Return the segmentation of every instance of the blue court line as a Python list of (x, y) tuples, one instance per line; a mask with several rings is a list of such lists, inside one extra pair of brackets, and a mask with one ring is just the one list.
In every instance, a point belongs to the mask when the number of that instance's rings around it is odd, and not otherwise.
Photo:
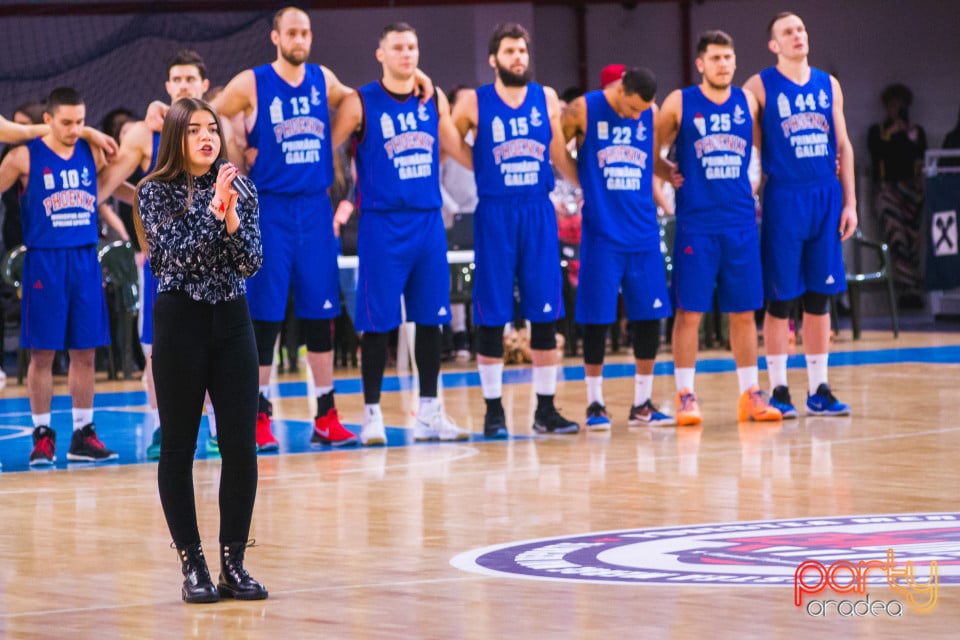
[[(145, 424), (147, 398), (144, 390), (95, 394), (97, 432), (105, 443), (120, 454), (119, 464), (145, 463), (145, 449), (150, 437)], [(3, 473), (26, 470), (32, 443), (30, 435), (32, 426), (28, 398), (0, 398), (0, 461), (3, 465)], [(830, 354), (830, 365), (836, 367), (907, 363), (960, 364), (960, 346), (941, 346), (841, 352)], [(273, 429), (281, 445), (280, 454), (328, 451), (331, 447), (314, 447), (309, 444), (312, 422), (308, 420), (292, 420), (276, 419)], [(71, 401), (69, 395), (58, 395), (52, 401), (53, 425), (58, 433), (56, 469), (71, 468), (79, 465), (66, 465), (65, 455), (69, 446)], [(442, 373), (442, 383), (445, 389), (480, 387), (479, 375), (475, 370)], [(698, 360), (698, 373), (734, 372), (735, 364), (731, 357)], [(526, 366), (505, 368), (504, 385), (529, 384), (532, 380), (532, 368)], [(415, 376), (407, 375), (385, 377), (383, 392), (394, 392), (416, 388)], [(388, 447), (413, 445), (411, 430), (387, 424)], [(287, 398), (306, 397), (310, 391), (304, 381), (278, 383), (278, 396)], [(604, 374), (607, 379), (626, 378), (634, 376), (634, 363), (605, 364)], [(362, 394), (361, 378), (336, 379), (337, 393), (341, 395)], [(584, 379), (584, 366), (561, 367), (559, 378), (564, 381), (579, 381)], [(673, 375), (673, 366), (670, 361), (655, 364), (655, 375)], [(207, 430), (205, 422), (201, 426), (197, 458), (204, 458)], [(802, 354), (788, 357), (788, 368), (805, 367)], [(347, 427), (358, 433), (361, 425), (346, 422)], [(481, 435), (473, 434), (470, 441), (485, 441)], [(765, 370), (765, 362), (761, 357), (759, 365)], [(531, 436), (511, 436), (512, 440)]]
[[(860, 366), (903, 363), (960, 364), (960, 345), (953, 346), (919, 347), (860, 351), (836, 352), (830, 354), (830, 367)], [(122, 392), (96, 393), (95, 408), (138, 406), (147, 403), (144, 390)], [(441, 373), (442, 384), (445, 389), (480, 387), (480, 382), (477, 371)], [(734, 360), (727, 357), (697, 360), (697, 373), (713, 373), (734, 372), (736, 368)], [(384, 377), (382, 392), (408, 391), (416, 388), (416, 379), (412, 375)], [(528, 384), (532, 382), (532, 367), (504, 368), (503, 384)], [(307, 397), (308, 390), (306, 381), (278, 382), (278, 397)], [(605, 364), (604, 377), (608, 379), (627, 378), (634, 376), (634, 363)], [(335, 382), (337, 395), (353, 395), (362, 393), (362, 380), (358, 378), (337, 378)], [(27, 398), (0, 399), (0, 414), (22, 412), (29, 414), (29, 404)], [(564, 366), (559, 373), (560, 381), (582, 381), (585, 375), (583, 366)], [(673, 362), (657, 362), (653, 374), (664, 376), (673, 374)], [(69, 410), (71, 406), (70, 396), (54, 396), (53, 410)], [(801, 369), (806, 366), (803, 355), (791, 355), (788, 359), (788, 368)], [(759, 363), (760, 370), (766, 370), (766, 361), (761, 357)]]

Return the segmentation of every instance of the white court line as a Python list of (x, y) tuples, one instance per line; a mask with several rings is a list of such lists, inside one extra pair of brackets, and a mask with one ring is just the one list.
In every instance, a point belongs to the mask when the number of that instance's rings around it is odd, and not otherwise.
[[(366, 583), (347, 585), (329, 586), (284, 590), (269, 589), (270, 598), (262, 601), (250, 601), (251, 604), (272, 604), (279, 596), (304, 593), (313, 593), (360, 589), (390, 588), (464, 582), (489, 579), (489, 576), (475, 574), (471, 575), (467, 574), (462, 577), (440, 578), (387, 582)], [(178, 604), (172, 597), (167, 599), (137, 603), (67, 608), (14, 613), (0, 613), (0, 620), (32, 617), (42, 615), (52, 615), (98, 611), (111, 611)], [(188, 612), (215, 613), (218, 609), (216, 603), (194, 608), (187, 605)], [(221, 600), (229, 606), (235, 606), (236, 600)]]

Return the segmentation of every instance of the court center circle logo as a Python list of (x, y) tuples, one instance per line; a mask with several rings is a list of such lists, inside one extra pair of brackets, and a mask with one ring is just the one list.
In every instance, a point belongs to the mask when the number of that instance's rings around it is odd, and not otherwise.
[[(751, 521), (612, 531), (515, 542), (473, 550), (454, 557), (450, 564), (462, 570), (494, 576), (598, 583), (725, 586), (794, 586), (797, 567), (810, 559), (826, 565), (884, 560), (892, 549), (897, 563), (928, 567), (935, 561), (940, 586), (960, 584), (960, 513), (922, 513)], [(884, 584), (887, 578), (881, 574), (867, 576), (868, 583)]]

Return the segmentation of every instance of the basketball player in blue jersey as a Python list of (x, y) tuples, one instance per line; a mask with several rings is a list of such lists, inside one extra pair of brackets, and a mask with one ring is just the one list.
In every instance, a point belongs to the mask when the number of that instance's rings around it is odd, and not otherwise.
[(732, 87), (736, 61), (732, 37), (721, 31), (706, 31), (698, 40), (696, 66), (702, 77), (701, 84), (672, 92), (665, 100), (657, 119), (656, 130), (659, 143), (666, 146), (676, 141), (676, 166), (656, 154), (659, 173), (677, 186), (676, 229), (672, 283), (675, 317), (673, 340), (677, 394), (676, 422), (680, 425), (697, 425), (703, 421), (693, 386), (701, 316), (713, 309), (715, 288), (720, 310), (730, 314), (730, 343), (736, 363), (740, 392), (738, 420), (780, 421), (782, 412), (770, 406), (768, 397), (758, 386), (757, 335), (754, 311), (764, 305), (753, 188), (748, 175), (750, 155), (760, 136), (756, 100), (751, 92)]
[(474, 320), (478, 328), (478, 366), (486, 409), (483, 431), (488, 438), (506, 438), (508, 433), (502, 401), (503, 326), (514, 319), (514, 281), (519, 281), (522, 316), (532, 323), (531, 348), (533, 364), (533, 384), (538, 399), (533, 430), (542, 433), (577, 433), (580, 425), (563, 417), (554, 406), (559, 356), (556, 347), (556, 321), (564, 316), (556, 212), (548, 196), (554, 185), (553, 164), (572, 184), (578, 184), (575, 163), (566, 150), (560, 119), (560, 103), (554, 90), (530, 81), (530, 38), (526, 29), (515, 22), (498, 25), (488, 45), (489, 63), (496, 73), (494, 84), (463, 91), (454, 108), (453, 121), (462, 136), (474, 133), (473, 157), (479, 202), (474, 216), (476, 267), (473, 295)]
[[(99, 198), (102, 202), (112, 195), (132, 205), (133, 186), (125, 181), (139, 168), (145, 176), (154, 169), (159, 146), (160, 130), (154, 129), (145, 121), (139, 121), (131, 124), (122, 138), (117, 158), (105, 167), (98, 179)], [(151, 442), (146, 451), (148, 460), (159, 460), (161, 433), (152, 371), (153, 317), (153, 304), (158, 290), (147, 256), (141, 268), (143, 281), (140, 310), (140, 343), (147, 361), (143, 375), (150, 412)], [(190, 50), (180, 50), (167, 62), (168, 76), (165, 87), (172, 103), (181, 98), (191, 98), (202, 99), (209, 86), (207, 70), (203, 59), (197, 52)], [(207, 455), (219, 455), (219, 450), (213, 408), (208, 395), (206, 402), (210, 431), (207, 443)]]
[(420, 58), (417, 34), (409, 24), (400, 22), (383, 28), (375, 55), (383, 68), (382, 80), (364, 86), (344, 99), (333, 121), (333, 143), (335, 148), (354, 135), (358, 206), (361, 213), (358, 242), (359, 268), (355, 326), (362, 334), (362, 371), (365, 407), (360, 438), (364, 445), (384, 445), (386, 441), (380, 398), (390, 332), (401, 324), (401, 295), (408, 320), (416, 323), (415, 353), (419, 377), (419, 408), (414, 428), (414, 440), (464, 440), (470, 435), (456, 426), (442, 411), (437, 392), (442, 349), (440, 327), (450, 320), (449, 277), (446, 236), (442, 221), (439, 164), (441, 149), (468, 168), (473, 166), (469, 148), (454, 128), (446, 95), (438, 91), (435, 99), (422, 104), (415, 93), (415, 73)]
[(55, 352), (65, 348), (70, 352), (69, 383), (73, 406), (73, 433), (67, 460), (95, 462), (116, 459), (118, 454), (106, 448), (98, 438), (93, 421), (95, 348), (109, 343), (109, 328), (97, 250), (97, 171), (105, 163), (101, 153), (79, 138), (85, 119), (85, 106), (79, 94), (71, 88), (54, 89), (47, 100), (44, 122), (50, 126), (49, 133), (11, 151), (0, 166), (0, 192), (20, 181), (24, 189), (21, 199), (23, 235), (27, 250), (23, 267), (21, 344), (30, 350), (31, 359), (26, 380), (34, 428), (34, 448), (29, 459), (32, 466), (54, 464), (56, 432), (51, 428), (52, 368)]
[(333, 232), (333, 215), (327, 192), (333, 178), (328, 109), (339, 107), (344, 97), (352, 92), (328, 68), (307, 63), (312, 42), (310, 17), (299, 8), (288, 7), (276, 12), (270, 37), (278, 52), (275, 62), (243, 71), (232, 79), (212, 104), (227, 119), (242, 113), (247, 126), (247, 146), (258, 151), (249, 175), (258, 188), (263, 249), (265, 258), (263, 267), (248, 283), (248, 300), (254, 324), (260, 363), (260, 407), (256, 438), (260, 450), (276, 450), (279, 445), (271, 430), (272, 406), (268, 398), (274, 347), (284, 317), (288, 294), (293, 284), (296, 316), (300, 319), (308, 351), (307, 358), (314, 378), (317, 408), (311, 442), (339, 446), (358, 444), (357, 437), (341, 424), (334, 403), (331, 320), (340, 313), (336, 239)]
[(631, 332), (636, 363), (634, 402), (629, 414), (629, 425), (673, 425), (675, 421), (652, 404), (653, 369), (660, 339), (660, 320), (671, 315), (653, 189), (654, 154), (657, 147), (654, 134), (656, 78), (648, 68), (626, 68), (619, 81), (575, 99), (561, 117), (565, 139), (576, 138), (578, 174), (584, 198), (579, 280), (576, 305), (576, 321), (584, 327), (584, 354), (588, 405), (585, 425), (588, 430), (609, 430), (610, 424), (602, 394), (602, 374), (607, 328), (616, 321), (618, 293), (622, 291)]
[(787, 384), (787, 356), (790, 320), (799, 300), (803, 307), (802, 332), (808, 376), (807, 415), (848, 416), (851, 408), (835, 398), (828, 383), (828, 360), (830, 340), (829, 298), (846, 290), (841, 243), (855, 232), (857, 222), (854, 159), (843, 112), (843, 96), (838, 79), (808, 64), (809, 42), (804, 23), (797, 15), (788, 12), (776, 15), (768, 29), (770, 51), (777, 56), (777, 64), (751, 77), (744, 86), (756, 95), (762, 114), (762, 168), (767, 177), (763, 191), (762, 248), (764, 286), (767, 303), (763, 333), (773, 402), (786, 417), (795, 418), (798, 413), (792, 402)]

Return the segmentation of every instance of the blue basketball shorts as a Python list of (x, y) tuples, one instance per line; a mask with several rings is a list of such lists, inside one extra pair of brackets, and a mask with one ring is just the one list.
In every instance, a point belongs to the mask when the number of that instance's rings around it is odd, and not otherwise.
[(22, 301), (21, 344), (26, 348), (42, 350), (89, 349), (110, 344), (109, 322), (102, 282), (102, 272), (95, 246), (59, 249), (29, 248), (25, 256), (22, 286)]
[(585, 234), (581, 243), (579, 281), (576, 298), (576, 322), (582, 324), (610, 324), (616, 321), (618, 294), (622, 292), (628, 320), (653, 320), (668, 317), (672, 314), (662, 253), (658, 246), (644, 251), (622, 248), (602, 239), (589, 239)]
[(141, 299), (139, 320), (139, 332), (141, 345), (150, 346), (153, 342), (153, 310), (154, 304), (157, 294), (157, 281), (151, 270), (149, 258), (144, 261), (142, 272)]
[(559, 242), (555, 208), (547, 196), (536, 198), (480, 198), (474, 217), (475, 263), (473, 302), (475, 324), (483, 326), (501, 326), (514, 320), (514, 283), (519, 284), (521, 316), (532, 322), (543, 323), (555, 321), (564, 316)]
[(440, 210), (430, 212), (400, 212), (362, 211), (359, 219), (358, 246), (359, 267), (355, 321), (357, 331), (387, 332), (400, 325), (402, 321), (401, 295), (405, 306), (407, 320), (418, 324), (438, 326), (450, 322), (450, 275), (448, 262), (446, 237)]
[(247, 297), (251, 315), (254, 320), (282, 322), (292, 284), (295, 316), (302, 319), (331, 319), (340, 314), (339, 279), (337, 260), (340, 245), (333, 233), (332, 211), (329, 199), (325, 193), (291, 196), (259, 193), (261, 239), (264, 259), (262, 268), (247, 281)]
[(832, 179), (828, 182), (802, 186), (779, 184), (771, 181), (765, 186), (761, 227), (761, 246), (765, 294), (768, 300), (792, 300), (809, 291), (832, 296), (846, 290), (845, 272), (839, 228), (842, 205), (842, 190), (838, 180)]
[(674, 267), (672, 275), (672, 294), (675, 307), (683, 310), (706, 313), (714, 310), (714, 293), (716, 292), (720, 311), (729, 313), (752, 311), (763, 307), (763, 290), (758, 231), (755, 225), (722, 233), (708, 233), (702, 234), (691, 232), (678, 220), (674, 250)]

